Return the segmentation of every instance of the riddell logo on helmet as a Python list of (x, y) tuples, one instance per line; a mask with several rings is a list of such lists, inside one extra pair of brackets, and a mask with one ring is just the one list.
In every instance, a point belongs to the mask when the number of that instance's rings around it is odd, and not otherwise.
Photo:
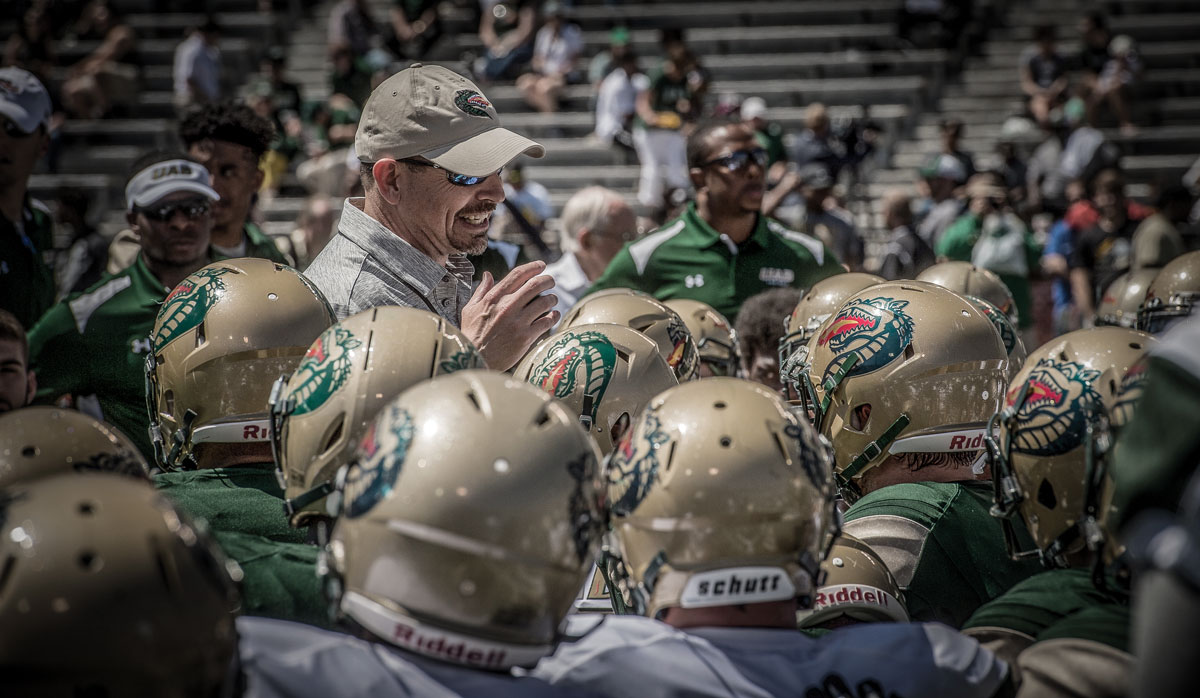
[(422, 629), (397, 621), (392, 638), (396, 643), (426, 655), (476, 667), (487, 668), (507, 667), (505, 650), (492, 647), (484, 649), (472, 647), (466, 639), (454, 638), (439, 634), (424, 632)]
[(814, 610), (828, 606), (854, 603), (875, 605), (886, 608), (892, 606), (893, 600), (891, 596), (875, 588), (856, 585), (838, 585), (836, 586), (822, 587), (815, 596)]
[(949, 450), (953, 451), (964, 450), (977, 450), (984, 447), (984, 432), (979, 432), (973, 437), (961, 434), (955, 435), (950, 439)]
[(795, 589), (785, 570), (775, 567), (747, 567), (719, 570), (695, 574), (689, 579), (679, 602), (684, 608), (763, 602), (792, 598), (795, 594)]

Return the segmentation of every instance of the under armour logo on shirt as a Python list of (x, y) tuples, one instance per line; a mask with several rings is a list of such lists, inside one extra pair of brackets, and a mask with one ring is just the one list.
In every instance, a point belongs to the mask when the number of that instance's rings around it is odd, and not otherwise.
[(684, 280), (686, 288), (696, 288), (704, 286), (704, 278), (702, 274), (696, 274), (694, 275), (687, 275)]
[(132, 353), (137, 354), (146, 353), (152, 351), (152, 345), (150, 337), (139, 339), (133, 339), (131, 349)]

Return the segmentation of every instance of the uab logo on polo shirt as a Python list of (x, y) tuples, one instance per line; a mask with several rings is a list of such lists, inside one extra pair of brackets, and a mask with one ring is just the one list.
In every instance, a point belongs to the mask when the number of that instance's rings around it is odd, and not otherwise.
[(222, 276), (235, 271), (229, 268), (219, 267), (202, 269), (186, 278), (165, 299), (156, 319), (157, 331), (153, 338), (155, 351), (159, 351), (176, 338), (201, 324), (207, 312), (226, 288)]
[(297, 368), (296, 375), (301, 379), (288, 396), (296, 406), (292, 414), (299, 415), (314, 411), (327, 402), (330, 397), (344, 385), (351, 372), (352, 362), (352, 350), (362, 346), (362, 342), (353, 336), (350, 331), (338, 324), (326, 330), (309, 349)]
[(784, 287), (789, 286), (795, 281), (795, 273), (793, 269), (783, 268), (761, 267), (759, 271), (759, 280), (768, 285)]

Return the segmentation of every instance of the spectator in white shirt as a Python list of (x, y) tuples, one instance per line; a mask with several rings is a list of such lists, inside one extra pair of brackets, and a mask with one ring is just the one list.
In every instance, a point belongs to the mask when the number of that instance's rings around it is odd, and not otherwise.
[[(491, 238), (522, 245), (531, 242), (529, 229), (540, 236), (546, 222), (553, 214), (553, 208), (548, 190), (541, 184), (526, 178), (523, 169), (523, 164), (518, 162), (507, 167), (504, 172), (504, 183), (505, 199), (496, 209), (492, 217), (492, 224), (489, 234)], [(518, 221), (514, 211), (518, 213), (529, 225), (528, 227)]]
[(206, 22), (195, 30), (175, 50), (173, 75), (176, 107), (181, 110), (193, 104), (219, 101), (221, 96), (220, 73), (219, 27), (211, 20)]
[(636, 109), (637, 89), (634, 84), (634, 77), (638, 75), (637, 56), (630, 52), (620, 56), (616, 67), (601, 82), (597, 90), (595, 137), (606, 144), (620, 143), (631, 147), (631, 134), (632, 122)]
[(619, 193), (600, 186), (591, 186), (576, 192), (565, 205), (560, 219), (562, 256), (552, 264), (548, 265), (544, 273), (555, 280), (554, 292), (558, 299), (556, 307), (562, 317), (574, 305), (622, 247), (636, 238), (636, 217), (631, 207)]
[(562, 5), (552, 0), (544, 4), (545, 24), (536, 34), (530, 72), (520, 76), (516, 84), (528, 104), (542, 113), (552, 113), (558, 110), (558, 100), (563, 87), (569, 83), (579, 81), (582, 77), (576, 69), (576, 63), (584, 47), (580, 26), (568, 22)]

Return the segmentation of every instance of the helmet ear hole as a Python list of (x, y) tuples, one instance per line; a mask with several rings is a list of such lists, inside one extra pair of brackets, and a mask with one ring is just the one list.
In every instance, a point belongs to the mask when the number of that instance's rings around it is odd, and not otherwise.
[(1057, 505), (1057, 501), (1053, 486), (1047, 479), (1043, 479), (1039, 487), (1037, 495), (1037, 500), (1040, 505), (1051, 510), (1055, 509)]
[(333, 429), (323, 442), (321, 448), (320, 455), (324, 456), (331, 452), (340, 442), (345, 431), (345, 425), (346, 417), (344, 412), (339, 420), (338, 419)]
[(872, 406), (868, 402), (854, 407), (851, 411), (850, 428), (859, 431), (864, 431), (868, 423), (872, 410)]
[(629, 428), (631, 419), (628, 412), (623, 412), (615, 421), (610, 429), (610, 435), (613, 443), (615, 444), (619, 442)]
[(198, 348), (207, 343), (205, 322), (202, 321), (196, 328), (195, 345)]

